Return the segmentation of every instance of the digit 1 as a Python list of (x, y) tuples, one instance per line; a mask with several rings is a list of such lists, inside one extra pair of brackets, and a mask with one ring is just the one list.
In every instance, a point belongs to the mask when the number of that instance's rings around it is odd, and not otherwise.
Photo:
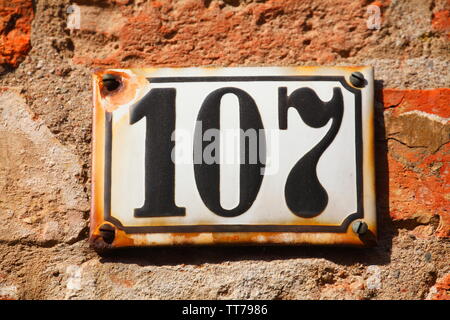
[(322, 140), (296, 163), (288, 176), (285, 186), (285, 198), (287, 206), (295, 215), (305, 218), (311, 218), (320, 214), (326, 207), (328, 203), (328, 194), (318, 180), (316, 169), (318, 161), (323, 153), (333, 141), (339, 130), (343, 115), (343, 96), (340, 88), (335, 87), (333, 91), (333, 98), (328, 102), (323, 102), (311, 88), (301, 88), (294, 91), (287, 97), (287, 87), (279, 87), (279, 126), (281, 130), (287, 130), (287, 123), (288, 109), (292, 107), (297, 110), (304, 122), (309, 126), (315, 128), (319, 128), (325, 126), (331, 118), (332, 120), (331, 127)]
[(171, 152), (175, 143), (171, 140), (171, 136), (175, 128), (175, 118), (176, 112), (175, 108), (176, 88), (154, 88), (142, 99), (136, 104), (130, 108), (130, 126), (145, 117), (146, 121), (145, 152), (145, 200), (144, 205), (140, 208), (134, 208), (134, 217), (154, 217), (185, 216), (185, 208), (176, 206), (175, 201), (175, 166), (171, 158)]
[[(240, 174), (240, 188), (239, 203), (235, 208), (228, 210), (223, 208), (220, 203), (220, 163), (206, 164), (202, 156), (200, 163), (196, 163), (194, 154), (194, 174), (198, 190), (203, 202), (211, 211), (220, 216), (225, 217), (236, 217), (247, 211), (251, 206), (255, 200), (261, 186), (263, 177), (262, 171), (265, 161), (265, 152), (259, 152), (259, 148), (265, 148), (265, 136), (257, 133), (263, 133), (263, 124), (255, 102), (249, 94), (239, 88), (229, 87), (224, 87), (216, 90), (210, 93), (204, 101), (198, 114), (197, 123), (202, 125), (197, 125), (195, 131), (194, 146), (194, 150), (201, 150), (202, 153), (208, 142), (203, 141), (203, 137), (206, 130), (213, 129), (220, 130), (220, 116), (221, 100), (224, 95), (230, 93), (236, 95), (239, 101), (239, 119), (241, 132), (240, 155), (241, 153)], [(250, 150), (251, 143), (246, 144), (241, 135), (250, 129), (256, 131), (257, 146), (258, 150)], [(255, 154), (262, 155), (253, 163), (247, 163), (246, 159), (250, 160), (249, 152), (258, 152)]]

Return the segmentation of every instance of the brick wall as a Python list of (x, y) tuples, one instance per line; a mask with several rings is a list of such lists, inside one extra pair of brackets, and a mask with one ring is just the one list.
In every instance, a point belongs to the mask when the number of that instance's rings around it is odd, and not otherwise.
[[(449, 19), (450, 2), (441, 0), (387, 1), (320, 0), (154, 0), (74, 0), (82, 12), (79, 28), (67, 29), (69, 1), (59, 0), (0, 0), (0, 237), (0, 298), (15, 299), (137, 298), (168, 299), (208, 298), (277, 299), (448, 299), (450, 287), (449, 249), (450, 223), (449, 138), (450, 134)], [(130, 249), (101, 255), (92, 250), (87, 242), (90, 190), (91, 97), (90, 72), (95, 67), (202, 66), (356, 65), (374, 65), (376, 84), (376, 163), (380, 242), (377, 247), (368, 249), (311, 247), (167, 248)], [(381, 29), (367, 28), (369, 5), (379, 6), (381, 13)]]

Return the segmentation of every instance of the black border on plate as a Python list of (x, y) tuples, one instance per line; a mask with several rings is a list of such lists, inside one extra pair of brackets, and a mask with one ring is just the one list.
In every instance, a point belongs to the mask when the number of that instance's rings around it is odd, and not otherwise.
[(277, 81), (328, 81), (339, 82), (349, 91), (355, 95), (355, 144), (356, 148), (355, 153), (356, 158), (357, 180), (357, 212), (350, 214), (340, 226), (300, 225), (245, 225), (241, 224), (227, 225), (185, 225), (163, 226), (125, 226), (117, 219), (111, 216), (111, 174), (112, 152), (112, 113), (105, 111), (105, 165), (104, 220), (113, 224), (118, 228), (129, 234), (136, 233), (187, 233), (210, 232), (322, 232), (345, 233), (350, 223), (357, 219), (361, 219), (364, 217), (363, 194), (363, 159), (362, 154), (363, 150), (362, 131), (362, 110), (361, 91), (349, 85), (345, 80), (344, 76), (212, 76), (210, 77), (154, 77), (146, 78), (152, 83), (171, 83), (194, 82), (234, 82)]

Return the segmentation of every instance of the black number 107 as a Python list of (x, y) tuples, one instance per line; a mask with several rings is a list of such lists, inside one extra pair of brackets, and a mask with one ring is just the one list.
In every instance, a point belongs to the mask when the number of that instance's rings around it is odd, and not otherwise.
[[(318, 128), (325, 126), (331, 118), (331, 127), (321, 141), (302, 157), (291, 170), (285, 184), (285, 201), (292, 213), (300, 217), (309, 218), (319, 215), (325, 208), (328, 202), (327, 192), (320, 183), (317, 176), (316, 167), (320, 157), (333, 141), (341, 125), (343, 113), (343, 99), (341, 89), (336, 87), (333, 90), (333, 97), (329, 102), (323, 102), (312, 89), (307, 87), (296, 89), (288, 96), (286, 87), (278, 87), (278, 121), (280, 130), (287, 130), (288, 108), (295, 108), (307, 126)], [(145, 201), (143, 206), (134, 210), (135, 217), (154, 217), (185, 216), (185, 208), (175, 206), (175, 166), (171, 158), (171, 152), (175, 144), (171, 139), (176, 126), (175, 120), (176, 110), (176, 88), (153, 88), (141, 100), (130, 109), (130, 123), (131, 125), (146, 117), (145, 156)], [(202, 200), (208, 209), (221, 217), (236, 217), (247, 211), (255, 200), (263, 180), (262, 169), (263, 159), (254, 164), (240, 161), (240, 190), (239, 203), (235, 208), (227, 210), (220, 205), (220, 164), (194, 163), (194, 170), (196, 185)], [(263, 130), (264, 128), (255, 100), (246, 92), (236, 87), (224, 87), (211, 92), (203, 102), (197, 118), (202, 124), (201, 128), (195, 127), (194, 150), (202, 150), (207, 146), (201, 138), (206, 130), (214, 128), (220, 130), (220, 117), (221, 99), (226, 94), (234, 94), (239, 100), (239, 126), (244, 132), (249, 129)], [(245, 143), (240, 143), (241, 155), (248, 156), (250, 146)], [(258, 136), (258, 149), (265, 144), (265, 136)]]

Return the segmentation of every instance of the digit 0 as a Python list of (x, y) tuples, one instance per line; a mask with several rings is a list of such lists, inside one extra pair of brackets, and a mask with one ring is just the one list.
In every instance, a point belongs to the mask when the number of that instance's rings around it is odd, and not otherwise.
[[(244, 159), (249, 159), (250, 149), (250, 143), (246, 144), (241, 138), (241, 155), (245, 155), (243, 160), (241, 156), (240, 173), (240, 190), (239, 203), (235, 208), (227, 210), (222, 207), (220, 203), (220, 163), (206, 164), (202, 158), (200, 163), (194, 163), (194, 170), (197, 187), (200, 195), (204, 203), (211, 211), (220, 216), (227, 217), (236, 217), (247, 211), (252, 205), (259, 191), (263, 177), (261, 170), (265, 161), (265, 156), (254, 163), (250, 163)], [(209, 94), (204, 101), (201, 108), (197, 119), (197, 123), (202, 123), (201, 127), (197, 126), (195, 130), (194, 149), (203, 151), (209, 143), (202, 140), (202, 138), (207, 130), (214, 129), (220, 130), (220, 116), (221, 100), (224, 95), (230, 93), (237, 96), (239, 103), (239, 118), (241, 133), (251, 129), (259, 133), (263, 131), (263, 124), (256, 104), (251, 96), (241, 89), (232, 87), (224, 87), (216, 90)], [(256, 135), (257, 141), (256, 146), (259, 148), (265, 145), (265, 135)], [(260, 154), (258, 149), (256, 154)]]

